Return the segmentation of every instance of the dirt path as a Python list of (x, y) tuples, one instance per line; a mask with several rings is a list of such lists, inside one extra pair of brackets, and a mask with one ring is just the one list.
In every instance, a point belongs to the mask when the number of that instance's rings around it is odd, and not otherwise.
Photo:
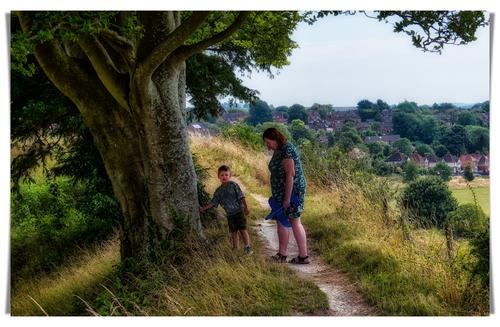
[[(377, 314), (375, 309), (367, 305), (360, 293), (356, 289), (352, 281), (342, 272), (328, 265), (315, 253), (309, 248), (310, 264), (302, 265), (288, 264), (289, 267), (296, 272), (298, 276), (313, 282), (327, 295), (330, 307), (329, 311), (320, 313), (321, 315), (344, 316), (372, 316)], [(266, 242), (266, 255), (270, 256), (278, 252), (278, 240), (276, 226), (272, 221), (261, 220), (256, 222), (255, 228)], [(298, 249), (295, 240), (291, 231), (291, 234), (288, 249), (288, 256), (291, 257), (298, 255)], [(263, 208), (269, 208), (266, 198), (258, 194), (246, 193), (253, 196)]]

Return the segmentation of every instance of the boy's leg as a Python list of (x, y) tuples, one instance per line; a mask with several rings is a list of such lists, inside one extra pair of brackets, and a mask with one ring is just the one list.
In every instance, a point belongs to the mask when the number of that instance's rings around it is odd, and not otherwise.
[(241, 235), (245, 246), (251, 245), (250, 244), (249, 234), (247, 230), (248, 229), (242, 229), (244, 230), (239, 230), (239, 231)]
[(237, 250), (238, 248), (239, 250), (239, 236), (237, 231), (233, 232), (232, 230), (231, 233), (232, 248)]

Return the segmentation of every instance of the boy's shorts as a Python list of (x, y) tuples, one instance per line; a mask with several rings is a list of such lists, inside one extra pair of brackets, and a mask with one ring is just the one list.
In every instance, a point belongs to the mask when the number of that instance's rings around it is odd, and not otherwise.
[(236, 232), (239, 230), (245, 230), (247, 227), (247, 223), (246, 218), (243, 212), (240, 212), (235, 214), (227, 216), (228, 222), (228, 224), (230, 232)]

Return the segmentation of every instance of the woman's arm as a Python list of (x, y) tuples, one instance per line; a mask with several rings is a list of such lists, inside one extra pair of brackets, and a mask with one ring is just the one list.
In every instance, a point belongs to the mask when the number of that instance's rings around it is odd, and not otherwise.
[(291, 192), (292, 192), (295, 173), (294, 161), (290, 158), (291, 159), (283, 159), (283, 164), (285, 172), (285, 193), (283, 201), (283, 206), (286, 210), (290, 205)]

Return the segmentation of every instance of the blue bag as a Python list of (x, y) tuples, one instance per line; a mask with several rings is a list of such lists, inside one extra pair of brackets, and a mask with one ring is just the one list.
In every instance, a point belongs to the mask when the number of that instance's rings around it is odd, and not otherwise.
[[(265, 220), (274, 219), (275, 219), (281, 223), (284, 227), (291, 227), (291, 225), (283, 207), (282, 208), (282, 204), (277, 202), (272, 196), (271, 198), (269, 198), (268, 202), (271, 208), (271, 212), (267, 217), (266, 215)], [(297, 206), (299, 206), (301, 202), (299, 198), (296, 194), (292, 192), (290, 201), (290, 205)]]

